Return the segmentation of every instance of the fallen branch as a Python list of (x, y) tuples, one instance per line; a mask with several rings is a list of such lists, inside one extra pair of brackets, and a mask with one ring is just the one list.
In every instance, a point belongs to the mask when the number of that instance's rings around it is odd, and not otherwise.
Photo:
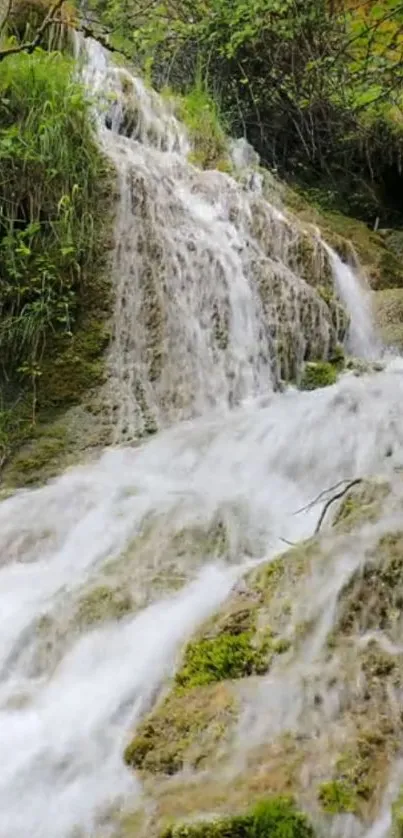
[(331, 504), (345, 495), (350, 489), (359, 484), (363, 482), (362, 478), (358, 478), (349, 482), (342, 490), (331, 497), (325, 504), (322, 510), (317, 524), (315, 530), (315, 535), (319, 532), (324, 519), (329, 508)]

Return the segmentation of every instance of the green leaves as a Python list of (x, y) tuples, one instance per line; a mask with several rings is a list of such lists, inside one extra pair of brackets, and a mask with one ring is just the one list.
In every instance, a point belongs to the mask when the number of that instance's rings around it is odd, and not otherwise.
[(49, 54), (39, 51), (31, 56), (21, 55), (0, 64), (0, 180), (3, 185), (0, 205), (0, 344), (2, 361), (9, 374), (25, 375), (40, 363), (48, 340), (57, 333), (72, 336), (86, 266), (91, 264), (97, 241), (94, 237), (95, 219), (103, 210), (96, 199), (103, 175), (103, 164), (93, 139), (91, 121), (83, 90), (73, 79), (74, 63), (60, 54)]

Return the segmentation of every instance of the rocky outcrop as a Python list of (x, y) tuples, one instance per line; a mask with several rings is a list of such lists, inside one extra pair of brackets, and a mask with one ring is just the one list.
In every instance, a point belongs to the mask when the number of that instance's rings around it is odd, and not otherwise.
[[(311, 815), (314, 826), (329, 831), (333, 817), (351, 817), (364, 824), (372, 823), (381, 810), (391, 776), (397, 771), (402, 725), (399, 697), (403, 688), (403, 653), (399, 644), (402, 627), (402, 533), (397, 524), (403, 496), (403, 483), (399, 477), (391, 485), (382, 481), (365, 482), (353, 488), (334, 509), (325, 533), (301, 544), (266, 565), (261, 564), (244, 578), (220, 612), (206, 623), (183, 652), (182, 662), (168, 691), (144, 721), (125, 750), (125, 761), (141, 774), (150, 815), (144, 818), (144, 835), (158, 835), (167, 823), (242, 813), (263, 796), (292, 794)], [(124, 836), (135, 835), (128, 826)]]

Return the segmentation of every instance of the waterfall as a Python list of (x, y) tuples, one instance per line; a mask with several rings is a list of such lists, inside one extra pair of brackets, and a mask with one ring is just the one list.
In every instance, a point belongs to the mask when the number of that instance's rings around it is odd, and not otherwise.
[[(109, 381), (104, 400), (110, 407), (116, 442), (129, 441), (180, 419), (187, 419), (213, 408), (225, 410), (277, 387), (280, 378), (298, 379), (304, 361), (326, 357), (344, 336), (345, 318), (341, 304), (337, 303), (329, 253), (320, 238), (289, 219), (262, 196), (260, 179), (254, 177), (243, 187), (226, 173), (200, 170), (187, 161), (191, 144), (184, 127), (175, 119), (173, 102), (163, 100), (126, 70), (110, 66), (99, 44), (90, 40), (85, 75), (87, 84), (98, 97), (99, 132), (103, 148), (118, 172), (120, 199), (117, 212), (115, 253), (112, 272), (116, 286), (114, 337), (109, 360)], [(237, 145), (232, 150), (237, 164), (248, 156)]]
[[(116, 442), (134, 439), (148, 427), (159, 432), (146, 443), (109, 449), (96, 463), (74, 468), (42, 488), (20, 491), (0, 504), (0, 825), (0, 838), (65, 838), (112, 835), (117, 812), (141, 799), (141, 781), (123, 764), (122, 753), (130, 733), (176, 667), (183, 646), (197, 626), (222, 603), (247, 568), (313, 533), (321, 507), (309, 505), (313, 498), (340, 480), (376, 473), (390, 475), (403, 466), (403, 376), (398, 363), (359, 378), (343, 376), (336, 385), (310, 393), (275, 390), (282, 372), (297, 372), (305, 359), (327, 353), (345, 328), (339, 306), (328, 307), (317, 288), (334, 279), (350, 313), (353, 346), (365, 354), (372, 340), (353, 275), (332, 256), (334, 272), (329, 278), (327, 248), (293, 223), (255, 191), (242, 188), (227, 174), (199, 171), (188, 163), (189, 139), (170, 108), (125, 70), (110, 68), (100, 47), (92, 43), (85, 77), (94, 92), (116, 94), (99, 117), (100, 142), (116, 166), (120, 187), (113, 272), (116, 297), (114, 339), (109, 359), (109, 381), (103, 392), (114, 420)], [(302, 244), (310, 251), (303, 278), (298, 268)], [(335, 596), (343, 580), (336, 573), (328, 582)], [(302, 675), (309, 680), (309, 663), (301, 659)], [(210, 535), (224, 534), (224, 548)]]
[(327, 248), (333, 269), (336, 287), (341, 298), (350, 316), (350, 324), (347, 339), (347, 345), (350, 352), (355, 356), (370, 360), (379, 357), (381, 349), (380, 342), (375, 332), (372, 314), (370, 292), (349, 265), (343, 262), (340, 258), (331, 248)]

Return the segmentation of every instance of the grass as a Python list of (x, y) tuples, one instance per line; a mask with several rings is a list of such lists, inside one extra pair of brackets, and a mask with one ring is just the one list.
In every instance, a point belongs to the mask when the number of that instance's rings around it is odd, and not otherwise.
[(110, 309), (109, 286), (103, 272), (110, 220), (111, 171), (96, 145), (89, 104), (82, 88), (74, 78), (74, 63), (67, 55), (39, 50), (31, 55), (15, 55), (0, 64), (0, 177), (2, 185), (0, 207), (0, 385), (2, 396), (0, 410), (0, 456), (5, 462), (22, 441), (29, 439), (35, 426), (42, 421), (44, 412), (78, 401), (83, 391), (101, 380), (100, 359), (110, 336), (105, 325)]
[[(189, 158), (192, 163), (204, 169), (216, 169), (226, 172), (232, 171), (228, 153), (228, 136), (225, 123), (218, 103), (208, 91), (201, 80), (196, 80), (195, 85), (183, 96), (175, 97), (177, 117), (187, 126), (193, 147)], [(166, 89), (164, 95), (172, 96), (172, 92)]]

